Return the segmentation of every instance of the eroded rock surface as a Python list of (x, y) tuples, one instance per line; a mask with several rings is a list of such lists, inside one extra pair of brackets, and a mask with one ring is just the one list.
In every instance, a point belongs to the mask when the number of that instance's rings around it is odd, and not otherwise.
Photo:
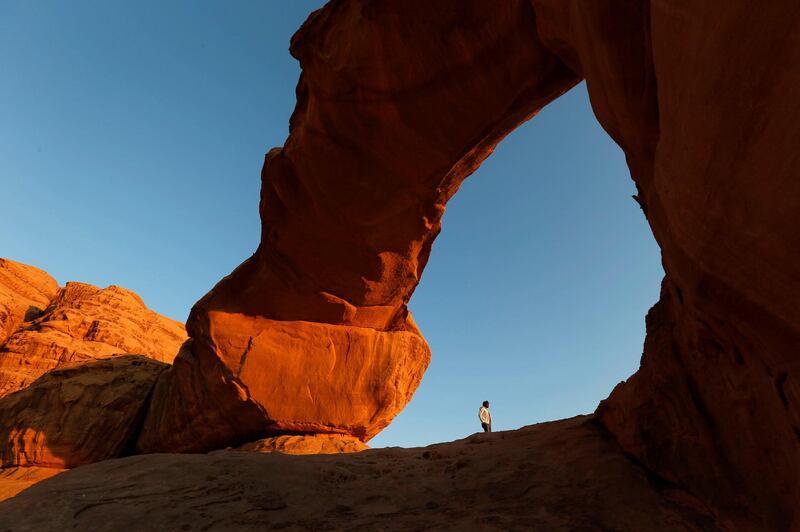
[(157, 378), (168, 365), (143, 356), (123, 355), (112, 358), (64, 366), (50, 371), (25, 388), (0, 399), (0, 465), (5, 468), (17, 466), (40, 466), (56, 468), (70, 468), (119, 456), (124, 452), (132, 450), (134, 439), (143, 419), (146, 403)]
[(31, 466), (29, 467), (15, 467), (0, 469), (0, 501), (13, 497), (24, 490), (46, 479), (61, 473), (65, 470), (56, 468)]
[(364, 451), (370, 448), (358, 439), (352, 436), (331, 434), (304, 434), (300, 435), (285, 435), (267, 438), (245, 444), (235, 450), (266, 453), (275, 452), (298, 455), (351, 453)]
[(0, 345), (26, 321), (31, 321), (38, 317), (56, 295), (59, 289), (57, 281), (45, 272), (37, 268), (6, 259), (0, 258)]
[(55, 281), (40, 270), (4, 259), (0, 264), (0, 306), (14, 311), (6, 313), (7, 336), (0, 344), (0, 397), (27, 386), (47, 371), (65, 364), (102, 359), (125, 353), (140, 354), (164, 362), (171, 362), (186, 339), (185, 329), (180, 323), (160, 315), (147, 308), (139, 296), (128, 290), (114, 285), (103, 289), (88, 284), (72, 282), (59, 289)]
[(627, 450), (658, 475), (691, 489), (723, 513), (757, 518), (766, 530), (800, 529), (800, 197), (800, 155), (795, 142), (800, 133), (800, 39), (800, 4), (786, 0), (767, 3), (669, 0), (649, 2), (534, 0), (538, 31), (546, 47), (586, 79), (592, 105), (601, 124), (625, 151), (640, 203), (661, 250), (666, 275), (660, 300), (648, 318), (648, 333), (641, 369), (626, 383), (618, 386), (598, 411), (599, 418)]
[(585, 417), (523, 428), (517, 431), (474, 435), (464, 440), (417, 449), (375, 449), (357, 453), (320, 456), (286, 456), (279, 453), (218, 452), (208, 455), (186, 454), (160, 454), (129, 457), (81, 467), (49, 479), (0, 504), (0, 530), (29, 531), (94, 530), (98, 531), (141, 530), (219, 530), (232, 531), (262, 529), (309, 530), (524, 530), (714, 531), (722, 527), (694, 497), (650, 480), (645, 471), (625, 457), (615, 442)]

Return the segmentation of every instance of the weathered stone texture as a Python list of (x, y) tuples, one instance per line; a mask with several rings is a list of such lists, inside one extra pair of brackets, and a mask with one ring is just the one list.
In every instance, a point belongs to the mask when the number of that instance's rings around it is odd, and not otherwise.
[[(100, 288), (84, 283), (70, 282), (60, 289), (55, 281), (40, 270), (4, 259), (0, 263), (0, 330), (2, 330), (2, 315), (11, 316), (5, 320), (6, 338), (0, 341), (0, 397), (29, 385), (46, 372), (64, 364), (101, 359), (127, 353), (144, 355), (163, 362), (171, 362), (186, 339), (184, 326), (147, 308), (139, 296), (129, 290), (116, 286)], [(2, 308), (12, 309), (3, 313)]]

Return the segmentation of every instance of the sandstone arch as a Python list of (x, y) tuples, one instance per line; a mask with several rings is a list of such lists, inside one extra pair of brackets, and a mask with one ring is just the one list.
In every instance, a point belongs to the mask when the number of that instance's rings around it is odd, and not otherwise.
[(270, 432), (343, 432), (367, 439), (385, 426), (410, 398), (428, 362), (429, 352), (406, 307), (421, 274), (448, 198), (509, 131), (584, 77), (598, 120), (625, 152), (642, 208), (661, 248), (666, 275), (661, 300), (648, 315), (648, 335), (641, 369), (601, 404), (596, 415), (626, 450), (653, 472), (696, 493), (727, 514), (754, 518), (772, 527), (800, 526), (794, 511), (800, 501), (800, 392), (797, 348), (800, 344), (800, 179), (800, 159), (794, 146), (799, 130), (800, 43), (796, 39), (800, 8), (789, 3), (634, 1), (525, 0), (502, 2), (454, 0), (388, 2), (335, 0), (311, 16), (295, 36), (290, 49), (303, 68), (290, 134), (283, 148), (268, 153), (262, 175), (262, 237), (258, 251), (196, 304), (187, 325), (192, 340), (158, 382), (138, 445), (139, 451), (196, 451), (239, 442)]

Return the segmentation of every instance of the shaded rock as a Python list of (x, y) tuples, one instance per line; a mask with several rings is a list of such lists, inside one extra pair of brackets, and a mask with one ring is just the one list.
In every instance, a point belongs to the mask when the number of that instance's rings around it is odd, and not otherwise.
[(545, 45), (585, 79), (598, 120), (625, 152), (640, 203), (660, 247), (666, 276), (659, 301), (647, 318), (648, 334), (640, 371), (614, 391), (598, 410), (598, 417), (629, 452), (658, 475), (689, 488), (726, 515), (757, 516), (766, 530), (800, 529), (800, 261), (800, 155), (796, 140), (800, 134), (800, 42), (795, 38), (800, 24), (800, 4), (786, 0), (767, 3), (668, 0), (653, 2), (534, 0), (538, 31)]
[[(87, 284), (70, 282), (63, 288), (52, 293), (52, 299), (44, 303), (44, 295), (34, 302), (42, 305), (42, 310), (15, 330), (0, 347), (0, 397), (28, 385), (47, 371), (63, 364), (101, 359), (125, 353), (141, 354), (160, 361), (171, 362), (186, 338), (184, 325), (151, 311), (136, 294), (121, 287), (113, 286), (102, 289)], [(5, 277), (0, 276), (0, 283), (4, 282)], [(17, 267), (30, 268), (17, 263)]]
[(122, 355), (108, 359), (64, 366), (50, 371), (24, 389), (0, 398), (0, 458), (2, 467), (35, 465), (57, 468), (68, 468), (119, 456), (131, 447), (143, 417), (147, 400), (157, 377), (168, 365), (143, 356)]
[(332, 454), (362, 452), (370, 448), (358, 439), (348, 435), (320, 434), (305, 434), (301, 435), (285, 435), (267, 438), (245, 444), (235, 450), (265, 453), (277, 452), (285, 454), (303, 455), (316, 454)]
[(13, 497), (22, 491), (41, 481), (56, 475), (64, 471), (63, 469), (44, 467), (10, 467), (12, 468), (0, 469), (0, 501)]
[(6, 259), (0, 258), (0, 345), (25, 322), (34, 320), (57, 294), (59, 288), (57, 282), (45, 272), (37, 268)]
[(723, 526), (691, 495), (651, 480), (645, 471), (625, 457), (615, 442), (585, 416), (511, 431), (475, 435), (460, 441), (413, 449), (375, 449), (353, 454), (294, 456), (229, 451), (202, 455), (141, 455), (84, 466), (49, 479), (0, 504), (0, 530), (28, 531), (93, 530), (239, 530), (270, 529), (307, 530), (532, 530), (706, 531), (721, 530)]

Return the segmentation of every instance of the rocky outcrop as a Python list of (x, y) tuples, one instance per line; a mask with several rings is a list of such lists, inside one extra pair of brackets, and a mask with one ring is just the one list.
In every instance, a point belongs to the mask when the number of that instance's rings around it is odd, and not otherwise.
[(351, 453), (369, 450), (368, 446), (355, 437), (345, 435), (325, 434), (298, 434), (294, 435), (285, 435), (267, 438), (263, 439), (240, 446), (235, 450), (266, 453), (275, 452), (298, 455)]
[(516, 431), (474, 435), (461, 441), (413, 449), (391, 448), (322, 456), (286, 456), (280, 453), (216, 452), (208, 455), (188, 454), (160, 454), (129, 457), (81, 467), (49, 479), (0, 504), (0, 530), (45, 532), (67, 530), (263, 530), (523, 530), (714, 531), (724, 527), (695, 498), (650, 478), (643, 469), (625, 457), (614, 441), (586, 417), (532, 426)]
[[(262, 174), (262, 238), (258, 251), (196, 304), (187, 325), (192, 342), (159, 385), (140, 450), (198, 450), (304, 424), (316, 431), (341, 432), (368, 439), (399, 410), (415, 388), (428, 361), (426, 348), (405, 307), (423, 270), (447, 201), (503, 136), (584, 77), (598, 120), (625, 152), (640, 204), (661, 248), (666, 276), (661, 300), (648, 319), (649, 333), (641, 371), (614, 391), (597, 414), (628, 452), (659, 476), (690, 489), (723, 513), (779, 530), (800, 526), (800, 364), (800, 179), (798, 83), (800, 78), (799, 5), (785, 0), (767, 3), (730, 2), (531, 0), (500, 2), (453, 0), (388, 2), (334, 0), (311, 16), (292, 40), (291, 51), (303, 68), (286, 144), (268, 153)], [(364, 387), (348, 390), (344, 365), (317, 363), (307, 377), (302, 362), (306, 345), (326, 361), (354, 344), (364, 360), (383, 355), (385, 362), (365, 365)], [(192, 423), (198, 413), (221, 431), (200, 430)], [(283, 351), (271, 340), (280, 336), (299, 340)], [(262, 387), (275, 362), (282, 378)], [(305, 406), (293, 409), (282, 406), (299, 399)], [(339, 399), (332, 412), (325, 403)]]
[(57, 282), (45, 272), (34, 267), (5, 259), (0, 258), (0, 346), (25, 322), (29, 322), (38, 317), (56, 295), (59, 289)]
[[(102, 289), (83, 283), (69, 283), (63, 288), (41, 270), (5, 259), (0, 260), (0, 467), (39, 466), (66, 468), (118, 456), (131, 450), (142, 424), (147, 403), (157, 377), (173, 358), (186, 338), (183, 326), (148, 309), (137, 295), (123, 288), (112, 286)], [(8, 471), (1, 471), (0, 477), (11, 483)]]
[(0, 399), (0, 465), (5, 468), (17, 466), (40, 466), (56, 468), (70, 468), (119, 456), (131, 450), (133, 441), (142, 421), (146, 404), (157, 377), (168, 365), (143, 356), (123, 355), (108, 359), (64, 366), (50, 371), (25, 388)]
[(4, 342), (0, 342), (0, 397), (29, 385), (47, 371), (65, 364), (97, 360), (127, 353), (140, 354), (164, 362), (171, 362), (186, 338), (184, 327), (180, 323), (160, 315), (147, 308), (138, 295), (117, 285), (101, 289), (88, 284), (71, 282), (60, 290), (54, 280), (39, 270), (4, 259), (0, 264), (0, 306), (15, 311), (6, 313), (9, 332)]

